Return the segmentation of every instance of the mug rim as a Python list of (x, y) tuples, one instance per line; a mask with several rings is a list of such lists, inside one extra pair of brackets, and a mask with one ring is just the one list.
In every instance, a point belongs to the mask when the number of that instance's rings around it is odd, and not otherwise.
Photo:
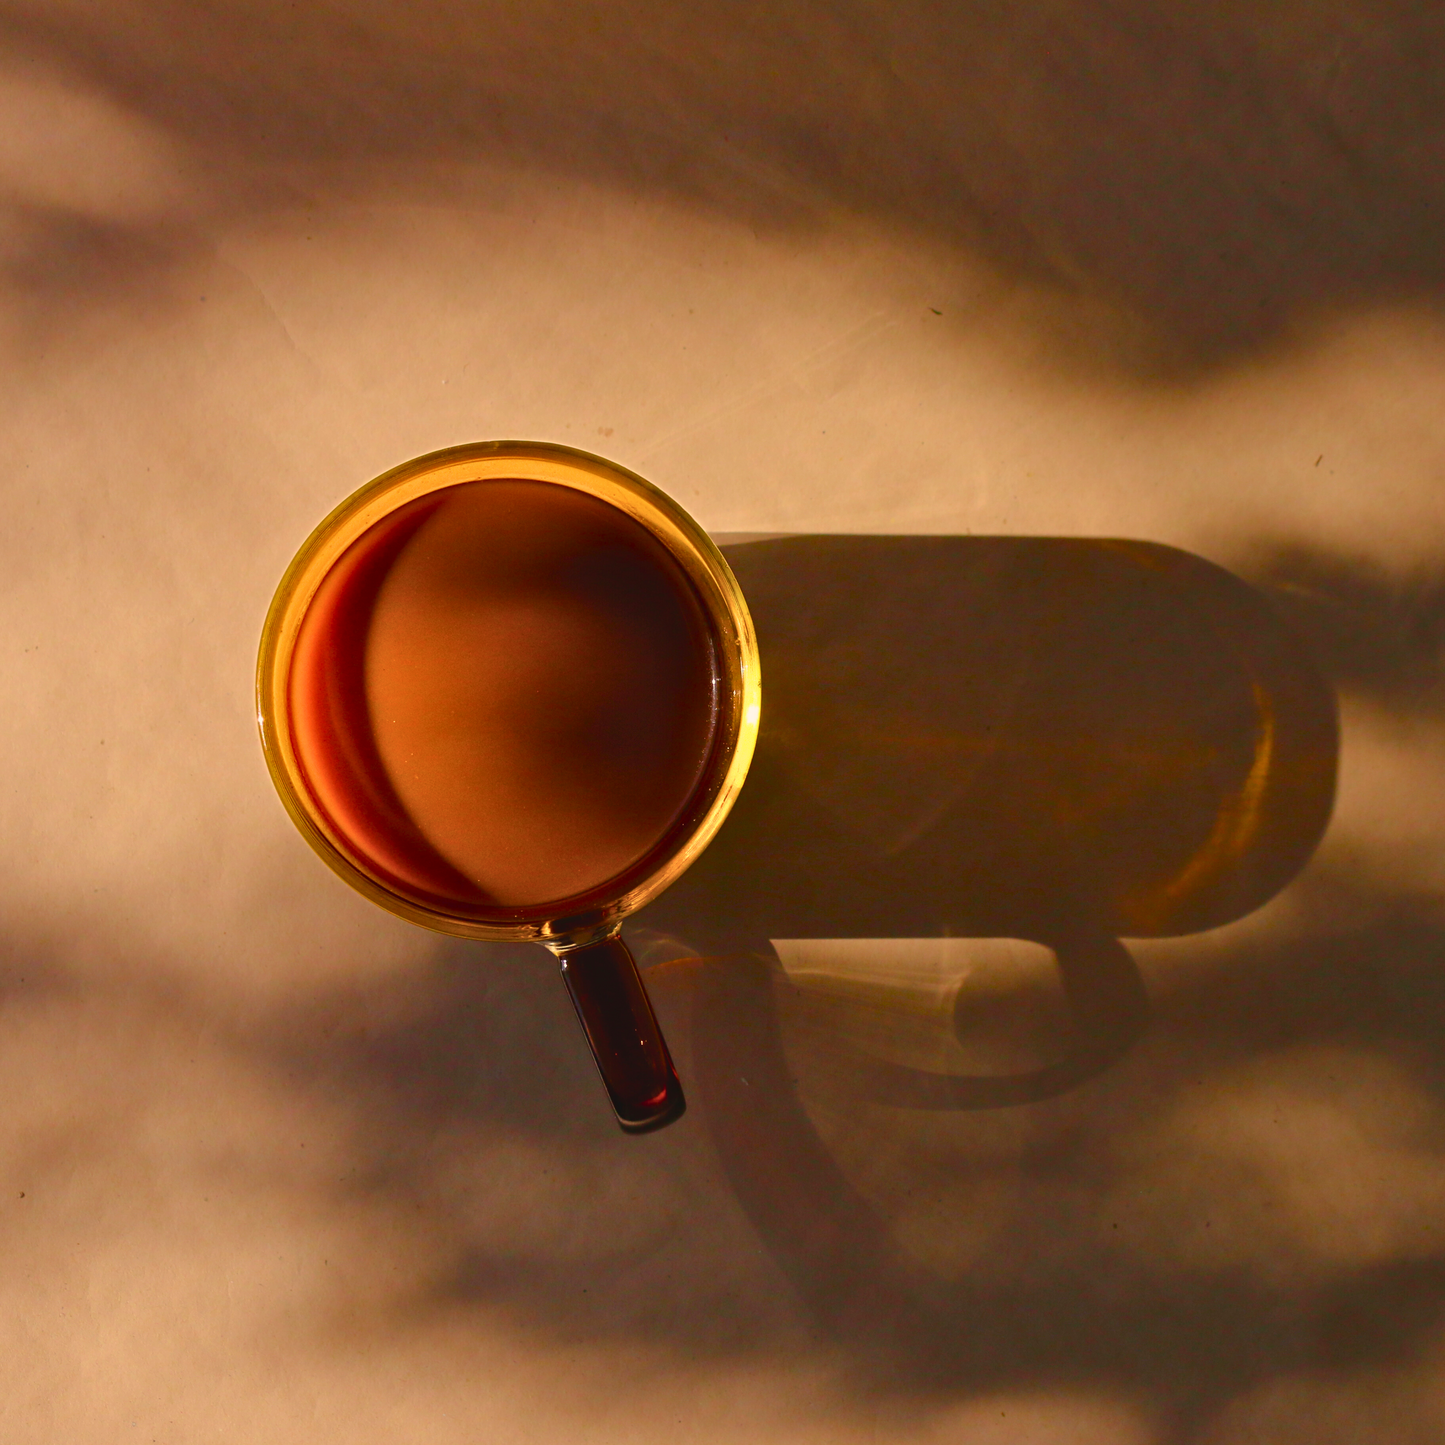
[[(761, 684), (757, 637), (741, 589), (716, 544), (693, 518), (660, 488), (608, 459), (557, 443), (493, 440), (455, 446), (422, 455), (390, 469), (347, 496), (313, 529), (282, 575), (263, 625), (257, 665), (256, 696), (257, 721), (269, 774), (292, 821), (320, 858), (349, 885), (387, 911), (438, 932), (471, 939), (551, 942), (570, 946), (604, 936), (681, 876), (719, 830), (746, 778), (756, 744), (760, 718)], [(311, 792), (291, 741), (289, 679), (297, 637), (320, 584), (350, 547), (384, 518), (417, 499), (468, 483), (504, 480), (537, 481), (570, 487), (616, 507), (664, 545), (692, 586), (712, 632), (718, 667), (718, 716), (704, 773), (669, 830), (640, 858), (587, 893), (527, 906), (451, 910), (408, 897), (368, 871)]]

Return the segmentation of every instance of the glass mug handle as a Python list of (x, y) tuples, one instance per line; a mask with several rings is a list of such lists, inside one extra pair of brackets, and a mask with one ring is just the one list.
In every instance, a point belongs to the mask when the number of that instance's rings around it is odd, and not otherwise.
[(664, 1127), (682, 1116), (686, 1108), (685, 1097), (650, 1000), (630, 951), (616, 931), (595, 941), (572, 945), (548, 944), (559, 960), (562, 976), (620, 1127), (627, 1133), (643, 1133)]

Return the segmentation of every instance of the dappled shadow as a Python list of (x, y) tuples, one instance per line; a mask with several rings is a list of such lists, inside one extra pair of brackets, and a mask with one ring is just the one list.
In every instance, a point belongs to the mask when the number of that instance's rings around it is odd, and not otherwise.
[(1394, 574), (1378, 563), (1342, 556), (1320, 556), (1303, 547), (1255, 545), (1249, 571), (1298, 633), (1307, 638), (1324, 665), (1340, 684), (1403, 712), (1436, 715), (1445, 699), (1440, 685), (1445, 678), (1445, 574), (1437, 565)]
[(142, 1), (99, 7), (9, 2), (0, 17), (15, 56), (94, 91), (190, 149), (221, 211), (294, 206), (327, 187), (428, 188), (428, 165), (490, 159), (673, 198), (764, 226), (816, 228), (848, 214), (939, 239), (1039, 295), (1031, 314), (1054, 352), (1113, 362), (1138, 375), (1181, 375), (1295, 336), (1346, 306), (1438, 297), (1444, 276), (1445, 18), (1425, 0), (1362, 0), (1322, 7), (1114, 3), (944, 4), (931, 0), (764, 5), (635, 0), (625, 6), (432, 3), (381, 8), (354, 0), (300, 7), (274, 0)]
[[(1277, 1378), (1350, 1381), (1366, 1371), (1407, 1367), (1433, 1350), (1445, 1301), (1445, 1237), (1441, 1230), (1445, 930), (1423, 922), (1411, 900), (1374, 897), (1371, 917), (1343, 935), (1304, 934), (1220, 949), (1185, 975), (1154, 980), (1155, 1018), (1149, 1037), (1119, 1068), (1069, 1097), (1001, 1113), (925, 1114), (879, 1106), (808, 1028), (774, 962), (746, 956), (654, 966), (646, 975), (692, 1088), (692, 1112), (676, 1127), (644, 1141), (622, 1139), (599, 1107), (585, 1051), (543, 954), (448, 944), (431, 978), (311, 1005), (260, 1045), (301, 1086), (347, 1101), (355, 1121), (349, 1147), (362, 1166), (345, 1189), (406, 1203), (415, 1227), (447, 1246), (442, 1266), (394, 1302), (387, 1328), (484, 1305), (549, 1338), (650, 1342), (687, 1358), (803, 1356), (819, 1346), (847, 1351), (853, 1390), (932, 1403), (1015, 1389), (1117, 1391), (1148, 1402), (1171, 1440), (1193, 1439), (1229, 1405)], [(1386, 1411), (1377, 1438), (1402, 1440)]]
[[(344, 1100), (357, 1111), (351, 1146), (360, 1164), (345, 1192), (406, 1202), (413, 1222), (444, 1245), (437, 1271), (406, 1286), (393, 1303), (392, 1326), (485, 1304), (509, 1306), (519, 1324), (571, 1339), (643, 1338), (695, 1355), (744, 1352), (808, 1339), (728, 1194), (701, 1127), (692, 1116), (645, 1140), (619, 1134), (551, 956), (532, 946), (447, 943), (426, 975), (316, 1000), (243, 1046), (259, 1052), (300, 1087)], [(654, 972), (652, 994), (663, 1024), (677, 1036), (679, 1065), (689, 1069), (685, 979), (660, 986)]]

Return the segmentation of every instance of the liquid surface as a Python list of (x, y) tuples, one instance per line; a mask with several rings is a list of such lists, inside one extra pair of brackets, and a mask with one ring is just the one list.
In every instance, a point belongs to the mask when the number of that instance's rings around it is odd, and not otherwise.
[(692, 588), (662, 544), (617, 508), (567, 488), (527, 481), (470, 483), (403, 508), (359, 540), (330, 572), (303, 621), (291, 667), (293, 743), (312, 793), (371, 872), (423, 902), (468, 906), (527, 907), (583, 895), (620, 876), (666, 836), (700, 783), (715, 728), (715, 658), (710, 630)]

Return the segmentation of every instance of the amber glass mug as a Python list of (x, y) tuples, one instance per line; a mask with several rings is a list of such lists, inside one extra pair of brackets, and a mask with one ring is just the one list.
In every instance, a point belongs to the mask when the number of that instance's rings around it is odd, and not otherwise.
[(258, 668), (258, 723), (271, 776), (294, 823), (323, 860), (362, 894), (401, 917), (448, 934), (482, 940), (539, 942), (555, 955), (621, 1128), (641, 1133), (674, 1121), (685, 1109), (683, 1092), (636, 966), (618, 933), (622, 921), (685, 872), (723, 822), (746, 776), (759, 725), (760, 677), (755, 632), (739, 587), (718, 549), (682, 508), (648, 482), (600, 458), (549, 443), (492, 442), (439, 451), (397, 467), (350, 496), (310, 535), (283, 576), (263, 629)]

